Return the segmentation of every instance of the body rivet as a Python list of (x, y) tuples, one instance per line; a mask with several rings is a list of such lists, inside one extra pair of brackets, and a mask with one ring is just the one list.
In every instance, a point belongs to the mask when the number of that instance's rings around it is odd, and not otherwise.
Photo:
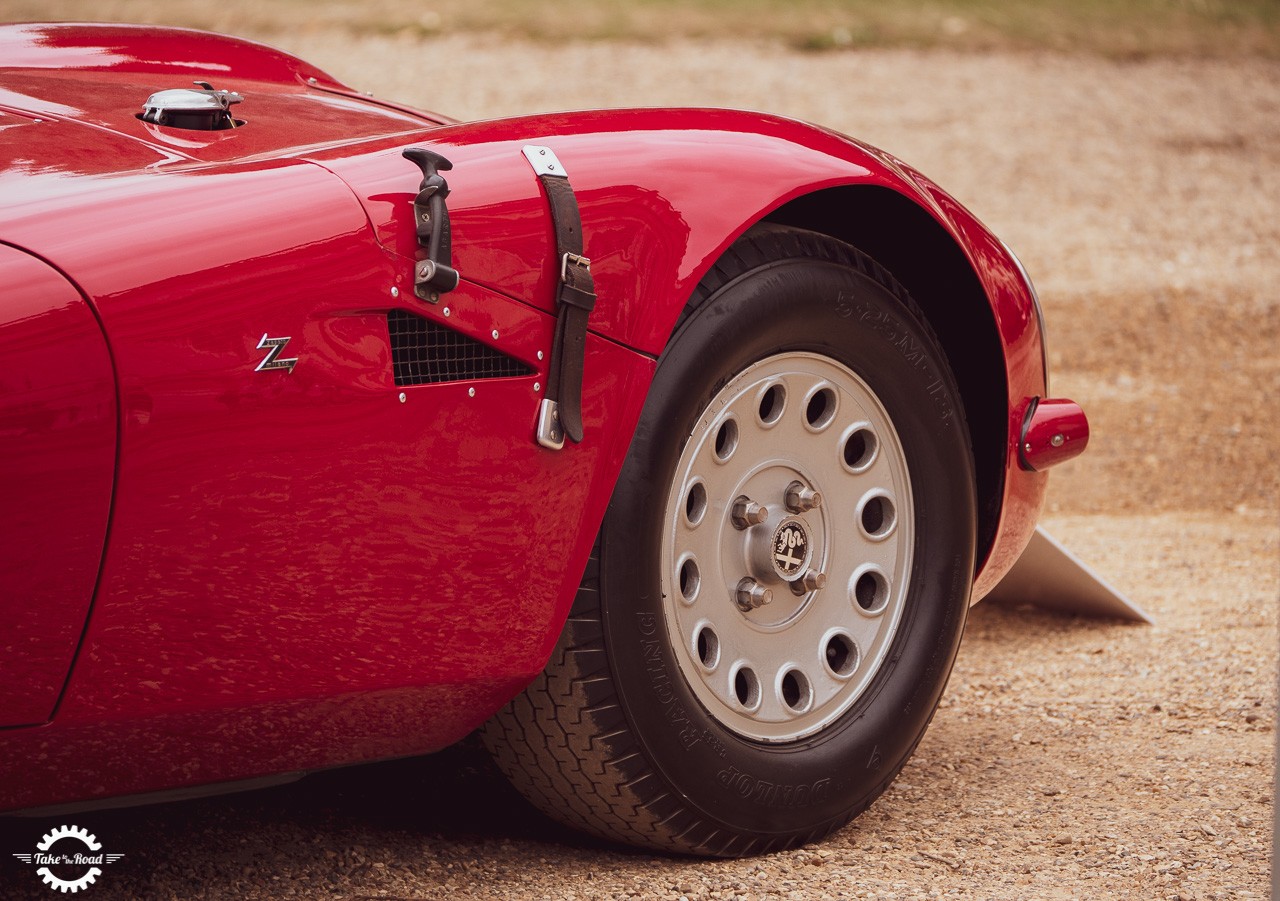
[(407, 395), (402, 391), (399, 395), (399, 401), (404, 404), (407, 400)]
[(535, 382), (533, 386), (533, 390), (536, 392), (540, 392), (540, 384), (539, 382)]
[(496, 340), (497, 339), (499, 338), (499, 334), (498, 330), (493, 330), (491, 334), (492, 334), (492, 338)]
[(1056, 448), (1061, 447), (1064, 443), (1064, 436), (1061, 434), (1056, 434), (1051, 440), (1051, 445)]
[(475, 388), (473, 387), (468, 389), (468, 396), (470, 397), (474, 397), (476, 393)]
[(390, 293), (393, 298), (398, 298), (399, 294), (399, 291), (398, 287), (392, 287)]
[(543, 360), (544, 358), (544, 354), (542, 351), (538, 351), (537, 354), (537, 359), (539, 360)]
[(443, 314), (445, 317), (449, 317), (451, 312), (450, 308), (446, 307), (444, 308), (443, 309)]

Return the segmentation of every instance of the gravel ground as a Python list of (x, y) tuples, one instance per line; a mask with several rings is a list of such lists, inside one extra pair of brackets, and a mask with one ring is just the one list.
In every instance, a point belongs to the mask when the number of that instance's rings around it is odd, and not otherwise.
[[(547, 822), (516, 797), (475, 749), (323, 774), (289, 786), (224, 798), (74, 817), (112, 851), (127, 855), (92, 886), (92, 899), (282, 898), (331, 899), (542, 898), (1197, 899), (1263, 898), (1269, 885), (1275, 726), (1280, 477), (1272, 412), (1280, 401), (1280, 306), (1274, 285), (1280, 273), (1280, 63), (1246, 60), (1113, 62), (1090, 58), (874, 51), (813, 55), (750, 42), (548, 46), (465, 37), (418, 42), (392, 37), (356, 39), (325, 32), (265, 38), (310, 58), (361, 88), (466, 118), (586, 106), (701, 104), (760, 108), (817, 121), (884, 146), (949, 188), (1015, 248), (1037, 280), (1050, 324), (1055, 393), (1082, 401), (1096, 430), (1089, 453), (1056, 473), (1047, 527), (1157, 619), (1154, 627), (1085, 620), (1028, 609), (978, 605), (942, 707), (913, 761), (872, 810), (818, 847), (734, 863), (672, 859), (600, 845)], [(0, 821), (3, 851), (24, 851), (58, 821)], [(0, 897), (49, 897), (28, 871), (0, 861)]]

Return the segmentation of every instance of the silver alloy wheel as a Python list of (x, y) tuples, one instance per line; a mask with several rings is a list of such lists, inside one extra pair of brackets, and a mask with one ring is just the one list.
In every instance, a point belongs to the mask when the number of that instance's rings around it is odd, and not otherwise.
[(821, 731), (848, 710), (878, 671), (901, 619), (911, 570), (914, 535), (912, 495), (906, 461), (897, 433), (875, 394), (859, 376), (830, 358), (807, 352), (787, 352), (761, 360), (737, 375), (711, 399), (682, 452), (666, 504), (662, 550), (663, 607), (683, 677), (711, 716), (744, 738), (770, 742), (792, 741)]

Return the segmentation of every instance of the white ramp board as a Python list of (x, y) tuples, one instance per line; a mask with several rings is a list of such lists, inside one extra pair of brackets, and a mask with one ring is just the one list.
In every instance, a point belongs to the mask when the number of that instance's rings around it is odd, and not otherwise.
[(1038, 527), (1022, 555), (1005, 577), (985, 596), (985, 600), (1006, 604), (1025, 604), (1087, 616), (1121, 619), (1154, 624), (1154, 620), (1138, 606), (1130, 601), (1045, 532)]

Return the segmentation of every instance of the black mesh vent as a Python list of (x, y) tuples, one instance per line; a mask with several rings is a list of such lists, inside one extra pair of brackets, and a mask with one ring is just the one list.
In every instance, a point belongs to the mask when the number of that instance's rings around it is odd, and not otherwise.
[(525, 376), (533, 374), (534, 370), (496, 350), (446, 327), (403, 310), (391, 310), (387, 317), (395, 383), (398, 387), (452, 381)]

